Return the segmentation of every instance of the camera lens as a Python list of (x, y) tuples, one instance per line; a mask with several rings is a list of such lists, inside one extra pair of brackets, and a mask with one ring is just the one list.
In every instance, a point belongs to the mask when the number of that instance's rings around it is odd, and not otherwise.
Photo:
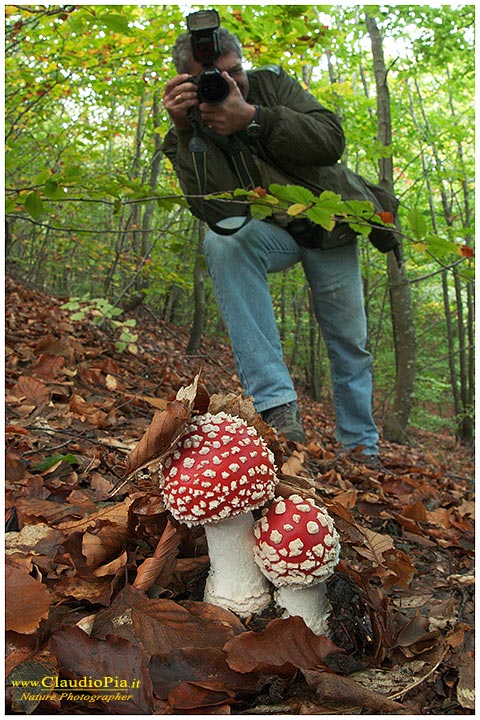
[(222, 76), (220, 72), (216, 68), (211, 70), (205, 70), (198, 79), (198, 91), (199, 97), (202, 102), (213, 103), (220, 103), (229, 95), (229, 87), (227, 81)]

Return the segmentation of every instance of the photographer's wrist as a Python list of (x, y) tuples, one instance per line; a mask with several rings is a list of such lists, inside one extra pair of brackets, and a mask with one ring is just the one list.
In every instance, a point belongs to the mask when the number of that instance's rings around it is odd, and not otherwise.
[(262, 134), (262, 128), (260, 120), (260, 108), (257, 104), (250, 107), (252, 107), (254, 111), (252, 118), (246, 126), (245, 130), (248, 136), (254, 139), (258, 137)]
[(248, 105), (249, 113), (248, 111), (247, 117), (246, 126), (250, 124), (255, 118), (257, 114), (257, 106), (253, 105)]

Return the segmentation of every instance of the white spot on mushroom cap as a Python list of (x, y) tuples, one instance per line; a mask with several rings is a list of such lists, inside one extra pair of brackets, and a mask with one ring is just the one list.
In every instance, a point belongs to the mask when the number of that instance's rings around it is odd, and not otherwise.
[(278, 544), (282, 543), (283, 539), (283, 538), (282, 534), (278, 531), (277, 530), (273, 530), (270, 534), (269, 538), (272, 543)]
[(290, 557), (295, 557), (300, 556), (304, 548), (304, 545), (300, 538), (296, 538), (296, 539), (288, 543), (289, 553)]

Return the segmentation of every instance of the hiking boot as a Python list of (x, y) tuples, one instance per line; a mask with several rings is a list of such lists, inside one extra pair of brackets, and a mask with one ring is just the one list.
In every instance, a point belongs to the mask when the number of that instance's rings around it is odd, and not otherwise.
[(378, 456), (379, 455), (373, 454), (365, 454), (361, 453), (357, 456), (356, 460), (358, 463), (363, 464), (373, 469), (379, 469), (379, 470), (383, 469), (383, 465), (381, 461)]
[(279, 436), (283, 434), (286, 439), (296, 442), (302, 443), (306, 443), (306, 439), (301, 420), (299, 409), (296, 400), (292, 402), (268, 409), (261, 413), (263, 420), (268, 424), (274, 428)]

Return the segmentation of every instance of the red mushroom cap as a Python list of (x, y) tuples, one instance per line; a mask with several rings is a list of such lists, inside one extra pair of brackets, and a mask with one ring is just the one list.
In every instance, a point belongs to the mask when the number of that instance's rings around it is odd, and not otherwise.
[(313, 500), (304, 498), (298, 495), (293, 495), (288, 498), (275, 498), (271, 506), (254, 526), (254, 532), (256, 540), (255, 551), (255, 560), (269, 580), (277, 586), (288, 585), (308, 585), (322, 581), (331, 575), (339, 559), (340, 548), (339, 537), (332, 519), (324, 508), (316, 506)]
[(233, 417), (222, 412), (214, 415), (208, 413), (194, 418), (181, 437), (174, 451), (164, 462), (164, 496), (167, 507), (176, 519), (188, 525), (195, 525), (219, 521), (263, 506), (273, 497), (277, 479), (273, 455), (255, 429), (238, 417)]

